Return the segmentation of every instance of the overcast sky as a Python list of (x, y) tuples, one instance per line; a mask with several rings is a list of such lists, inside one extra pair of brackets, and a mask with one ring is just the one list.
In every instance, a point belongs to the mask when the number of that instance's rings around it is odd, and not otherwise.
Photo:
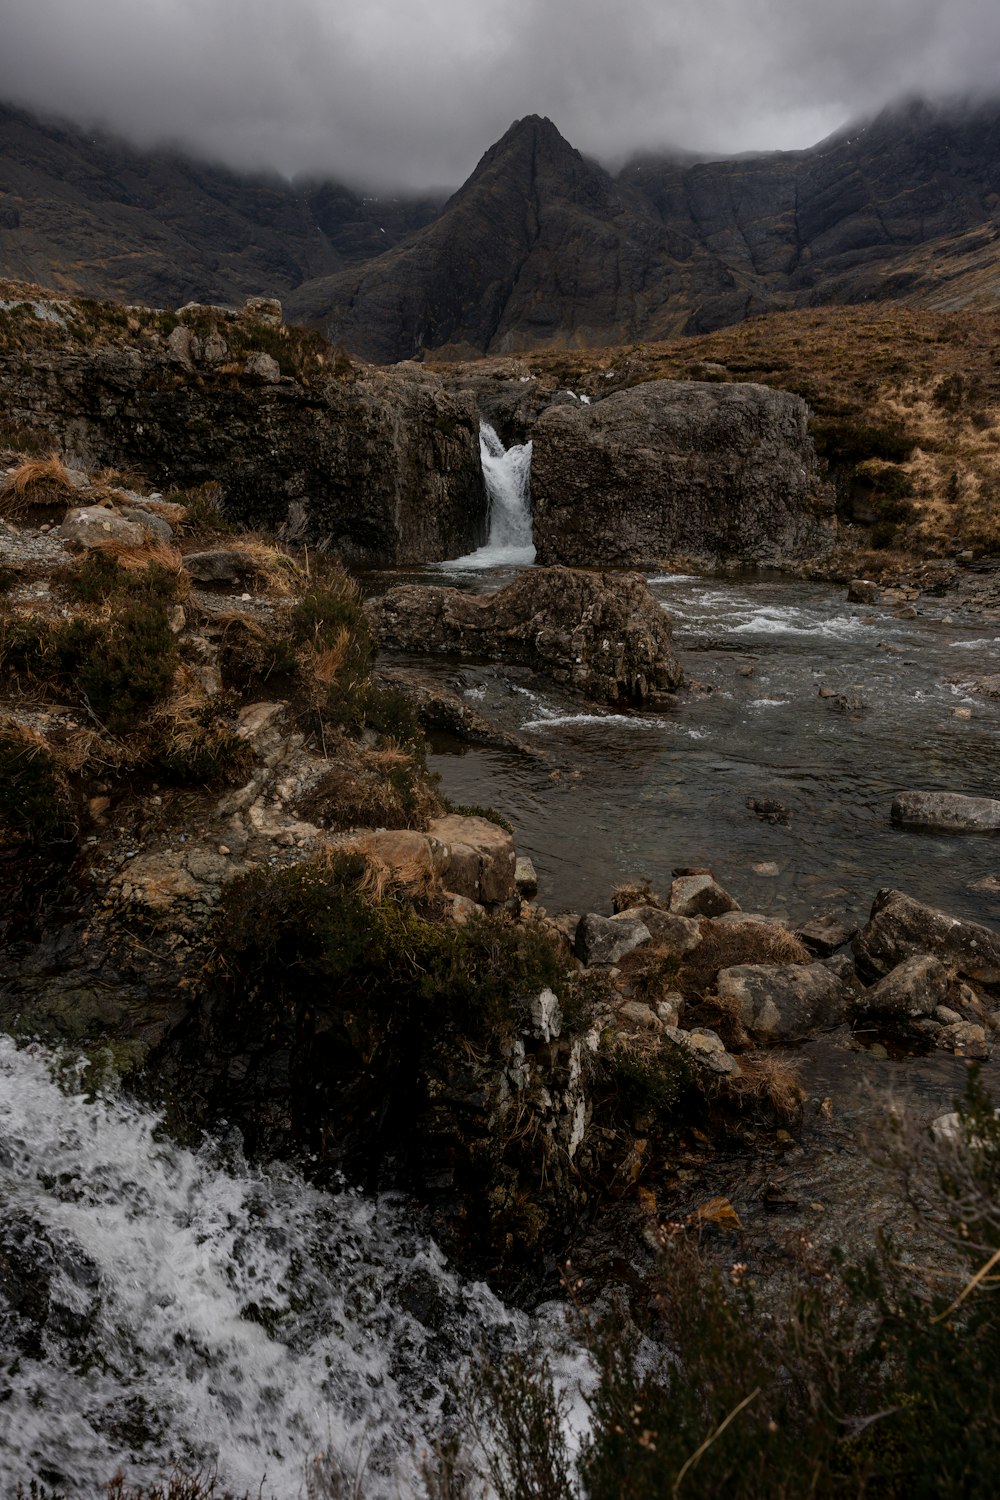
[(0, 98), (110, 127), (143, 145), (170, 140), (238, 167), (264, 167), (409, 188), (458, 185), (515, 117), (546, 113), (577, 148), (608, 162), (636, 150), (676, 147), (718, 152), (806, 146), (902, 94), (1000, 90), (1000, 0), (172, 0), (170, 0), (2, 0)]

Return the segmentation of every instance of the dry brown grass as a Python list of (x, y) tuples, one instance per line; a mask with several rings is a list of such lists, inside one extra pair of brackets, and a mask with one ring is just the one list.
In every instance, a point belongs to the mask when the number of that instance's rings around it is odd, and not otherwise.
[(792, 1121), (798, 1118), (806, 1096), (796, 1064), (786, 1056), (771, 1052), (750, 1052), (739, 1057), (740, 1073), (729, 1080), (730, 1094), (743, 1109), (755, 1108), (772, 1120)]
[(288, 554), (272, 544), (255, 538), (242, 538), (227, 548), (243, 560), (247, 574), (261, 590), (271, 595), (283, 598), (293, 598), (302, 594), (307, 585), (306, 576), (296, 561)]
[(719, 970), (738, 965), (811, 963), (813, 957), (803, 943), (782, 928), (769, 924), (748, 921), (731, 924), (720, 924), (705, 919), (700, 924), (702, 935), (700, 944), (685, 956), (685, 962), (680, 974), (678, 987), (689, 997), (696, 998), (709, 995)]
[(614, 886), (612, 893), (612, 909), (616, 914), (640, 906), (664, 907), (664, 902), (647, 879), (635, 881), (627, 881)]
[(345, 830), (357, 828), (425, 829), (430, 819), (442, 813), (442, 804), (431, 784), (408, 752), (396, 747), (368, 750), (345, 736), (339, 736), (328, 747), (332, 756), (330, 768), (298, 804), (297, 812), (306, 820), (333, 830)]
[(55, 452), (44, 458), (28, 458), (19, 463), (7, 477), (0, 492), (0, 514), (16, 516), (33, 507), (59, 508), (66, 506), (75, 492), (65, 465)]

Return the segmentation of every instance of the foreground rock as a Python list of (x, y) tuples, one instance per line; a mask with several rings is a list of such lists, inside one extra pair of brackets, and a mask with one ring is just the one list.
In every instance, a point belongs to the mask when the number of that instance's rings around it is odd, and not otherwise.
[(912, 791), (900, 794), (894, 799), (891, 809), (891, 821), (899, 826), (965, 833), (987, 833), (1000, 832), (1000, 801), (983, 797), (973, 797), (954, 793), (923, 791)]
[(825, 499), (808, 430), (808, 407), (798, 396), (757, 385), (656, 381), (622, 391), (592, 405), (555, 405), (543, 413), (534, 427), (532, 485), (535, 538), (539, 562), (581, 565), (598, 558), (607, 565), (651, 565), (677, 552), (750, 561), (775, 561), (784, 555), (818, 550), (827, 535), (829, 502)]
[(846, 1019), (846, 994), (840, 979), (821, 963), (806, 965), (743, 965), (721, 970), (716, 981), (719, 996), (733, 1007), (741, 1024), (754, 1039), (761, 1041), (798, 1040), (816, 1031), (835, 1027)]
[(408, 585), (396, 588), (368, 605), (369, 620), (383, 648), (412, 652), (442, 653), (528, 666), (599, 701), (638, 707), (659, 707), (682, 682), (682, 671), (674, 654), (670, 622), (641, 577), (535, 567), (495, 594), (479, 596), (452, 589)]
[(879, 975), (887, 974), (906, 959), (929, 953), (967, 976), (992, 983), (1000, 982), (1000, 933), (981, 924), (957, 918), (917, 901), (898, 890), (883, 889), (876, 896), (868, 923), (854, 940), (854, 950), (860, 969)]
[(864, 994), (863, 1009), (865, 1014), (888, 1020), (912, 1019), (932, 1016), (936, 1010), (947, 1003), (949, 984), (949, 971), (938, 959), (926, 954), (906, 959)]

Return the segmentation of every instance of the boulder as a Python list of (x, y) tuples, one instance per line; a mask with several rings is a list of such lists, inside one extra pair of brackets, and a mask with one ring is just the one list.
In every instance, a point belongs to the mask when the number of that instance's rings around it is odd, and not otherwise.
[(173, 528), (163, 517), (143, 508), (133, 505), (128, 512), (128, 519), (138, 522), (146, 532), (156, 539), (169, 543), (173, 540)]
[(673, 954), (679, 955), (691, 951), (701, 941), (701, 932), (697, 921), (657, 907), (644, 905), (629, 908), (617, 915), (638, 920), (647, 928), (653, 942)]
[(684, 1050), (690, 1060), (711, 1071), (730, 1076), (738, 1076), (740, 1071), (738, 1062), (726, 1049), (724, 1044), (716, 1032), (701, 1028), (689, 1031), (670, 1025), (664, 1027), (664, 1040)]
[(872, 580), (862, 579), (852, 579), (848, 585), (847, 598), (848, 602), (866, 605), (876, 605), (882, 602), (882, 591), (881, 586)]
[(445, 855), (442, 873), (443, 882), (449, 890), (485, 905), (505, 903), (514, 892), (516, 857), (513, 836), (488, 819), (451, 814), (432, 820), (428, 826), (428, 835), (444, 847)]
[(116, 510), (98, 505), (72, 508), (58, 529), (58, 535), (68, 542), (87, 549), (112, 541), (131, 547), (142, 547), (148, 538), (141, 523), (127, 519)]
[(759, 385), (667, 381), (662, 379), (620, 391), (590, 405), (574, 402), (545, 409), (533, 428), (532, 500), (538, 561), (544, 564), (622, 566), (651, 565), (675, 553), (765, 561), (819, 547), (831, 524), (817, 513), (829, 508), (808, 429), (808, 407), (800, 397)]
[(538, 879), (536, 870), (531, 860), (525, 856), (519, 856), (516, 860), (514, 880), (515, 885), (520, 894), (528, 898), (532, 897), (537, 894), (538, 886)]
[(622, 914), (609, 918), (596, 913), (587, 913), (581, 919), (575, 933), (574, 953), (587, 966), (611, 966), (638, 947), (651, 941), (650, 931), (640, 920)]
[(964, 833), (989, 833), (1000, 832), (1000, 802), (991, 798), (968, 796), (955, 793), (927, 791), (910, 791), (899, 794), (891, 804), (891, 821), (898, 826)]
[(927, 954), (905, 959), (880, 981), (865, 992), (862, 1003), (865, 1014), (888, 1020), (901, 1020), (932, 1016), (936, 1009), (944, 1005), (948, 995), (949, 971), (938, 959)]
[(979, 923), (957, 918), (918, 901), (897, 890), (885, 888), (877, 893), (868, 923), (854, 939), (855, 956), (863, 972), (878, 975), (887, 974), (906, 958), (930, 954), (967, 976), (993, 982), (1000, 979), (1000, 933)]
[(268, 324), (272, 326), (280, 326), (283, 314), (281, 300), (261, 295), (252, 295), (245, 299), (243, 311), (246, 316)]
[(205, 584), (216, 583), (226, 585), (234, 585), (248, 575), (251, 570), (243, 554), (229, 549), (214, 549), (206, 551), (187, 554), (184, 558), (184, 568), (195, 582)]
[(639, 707), (659, 707), (684, 679), (674, 652), (670, 621), (640, 576), (594, 573), (561, 568), (531, 568), (499, 592), (481, 596), (461, 590), (412, 585), (395, 588), (366, 606), (373, 630), (384, 649), (494, 659), (530, 667), (596, 700)]
[(265, 352), (257, 352), (248, 356), (246, 363), (246, 374), (267, 384), (277, 384), (281, 378), (281, 372), (277, 361), (270, 355)]
[(756, 1041), (798, 1040), (820, 1030), (831, 1029), (846, 1019), (846, 992), (839, 978), (820, 962), (807, 965), (743, 965), (721, 970), (717, 977), (716, 987), (719, 996), (732, 1004), (743, 1026)]
[(740, 911), (739, 903), (715, 881), (710, 874), (677, 877), (672, 883), (670, 898), (670, 912), (678, 916), (688, 918), (720, 916), (725, 913)]
[(426, 833), (404, 829), (385, 829), (363, 835), (365, 851), (373, 854), (406, 883), (441, 881), (448, 891), (475, 901), (475, 893), (455, 886), (452, 882), (448, 850), (441, 840)]

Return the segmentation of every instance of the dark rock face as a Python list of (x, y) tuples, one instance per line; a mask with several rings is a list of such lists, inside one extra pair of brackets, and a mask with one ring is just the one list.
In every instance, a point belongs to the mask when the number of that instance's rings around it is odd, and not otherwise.
[(375, 566), (430, 561), (464, 554), (484, 541), (486, 503), (479, 452), (479, 418), (471, 397), (447, 393), (433, 374), (419, 370), (370, 373), (308, 389), (290, 378), (267, 386), (242, 373), (190, 368), (150, 341), (148, 346), (40, 348), (28, 366), (20, 354), (0, 354), (0, 382), (7, 420), (44, 434), (86, 468), (138, 466), (164, 489), (219, 481), (227, 513), (247, 526), (276, 528), (293, 521), (296, 539), (328, 547), (350, 564)]
[(820, 962), (809, 965), (744, 965), (721, 970), (717, 979), (718, 994), (738, 1007), (741, 1022), (754, 1038), (767, 1041), (800, 1039), (815, 1031), (835, 1027), (846, 1018), (846, 992), (840, 979)]
[(407, 586), (396, 588), (367, 606), (371, 623), (383, 649), (450, 654), (529, 666), (599, 701), (655, 707), (682, 683), (682, 671), (673, 652), (671, 625), (642, 578), (628, 575), (595, 574), (563, 568), (533, 568), (496, 594), (477, 596), (453, 589)]
[(807, 430), (808, 408), (799, 397), (756, 385), (656, 381), (614, 394), (593, 405), (555, 405), (544, 412), (534, 427), (532, 485), (535, 540), (540, 563), (650, 565), (676, 552), (764, 561), (821, 547), (830, 526), (819, 515), (828, 506), (818, 477), (816, 456)]
[(912, 791), (900, 794), (893, 801), (891, 811), (892, 822), (900, 826), (961, 833), (1000, 833), (1000, 801), (988, 798), (966, 796), (954, 793)]
[(1000, 979), (1000, 933), (984, 925), (959, 919), (919, 902), (897, 890), (883, 889), (876, 896), (868, 923), (854, 940), (854, 950), (859, 966), (870, 973), (886, 975), (906, 959), (916, 956), (931, 955), (972, 978), (983, 978), (991, 982)]

